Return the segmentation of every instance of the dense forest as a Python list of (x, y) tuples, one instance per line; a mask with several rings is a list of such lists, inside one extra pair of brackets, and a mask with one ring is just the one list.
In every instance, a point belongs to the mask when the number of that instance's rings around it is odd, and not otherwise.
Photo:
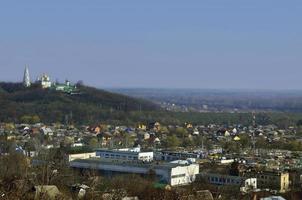
[[(110, 116), (115, 117), (114, 113), (126, 113), (132, 111), (146, 111), (157, 110), (160, 108), (155, 104), (142, 99), (129, 97), (124, 95), (117, 94), (82, 85), (78, 85), (79, 93), (74, 95), (49, 89), (43, 89), (37, 85), (33, 85), (29, 88), (25, 88), (21, 83), (8, 83), (2, 82), (0, 85), (0, 121), (7, 121), (18, 122), (29, 117), (27, 116), (38, 116), (42, 122), (66, 122), (66, 121), (78, 123), (91, 122), (111, 118)], [(121, 116), (116, 118), (118, 119), (122, 117)]]

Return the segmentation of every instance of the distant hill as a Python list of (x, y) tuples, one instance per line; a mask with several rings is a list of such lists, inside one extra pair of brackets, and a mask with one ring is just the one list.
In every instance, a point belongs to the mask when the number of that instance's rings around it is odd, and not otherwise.
[(47, 89), (41, 89), (38, 85), (34, 85), (29, 88), (25, 88), (21, 83), (14, 83), (0, 82), (0, 121), (14, 121), (18, 122), (27, 117), (36, 115), (44, 122), (61, 122), (88, 123), (111, 119), (112, 120), (125, 120), (127, 111), (150, 111), (160, 109), (157, 105), (149, 101), (124, 95), (114, 93), (82, 85), (77, 86), (81, 94), (74, 95)]

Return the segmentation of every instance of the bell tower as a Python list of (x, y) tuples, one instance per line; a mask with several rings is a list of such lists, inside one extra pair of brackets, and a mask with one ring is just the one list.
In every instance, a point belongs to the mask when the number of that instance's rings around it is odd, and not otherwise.
[(30, 87), (31, 85), (30, 77), (29, 72), (28, 65), (25, 65), (24, 75), (23, 80), (23, 85), (26, 87)]

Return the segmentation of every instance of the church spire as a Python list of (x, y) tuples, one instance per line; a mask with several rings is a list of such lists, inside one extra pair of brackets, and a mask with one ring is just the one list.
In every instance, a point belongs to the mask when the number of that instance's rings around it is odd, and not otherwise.
[(26, 87), (30, 87), (31, 83), (30, 79), (28, 66), (26, 65), (25, 67), (23, 81), (23, 85)]

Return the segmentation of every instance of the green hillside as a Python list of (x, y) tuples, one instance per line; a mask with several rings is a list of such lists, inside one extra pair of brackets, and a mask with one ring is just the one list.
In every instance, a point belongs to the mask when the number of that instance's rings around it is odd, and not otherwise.
[(79, 94), (74, 95), (47, 89), (41, 89), (39, 86), (35, 85), (29, 88), (25, 88), (19, 83), (10, 83), (0, 82), (0, 121), (12, 121), (19, 122), (26, 116), (31, 116), (36, 115), (44, 122), (65, 122), (67, 121), (71, 123), (90, 123), (105, 120), (126, 120), (127, 116), (126, 113), (132, 111), (146, 111), (157, 110), (160, 108), (153, 103), (142, 99), (138, 99), (86, 86), (78, 86)]

